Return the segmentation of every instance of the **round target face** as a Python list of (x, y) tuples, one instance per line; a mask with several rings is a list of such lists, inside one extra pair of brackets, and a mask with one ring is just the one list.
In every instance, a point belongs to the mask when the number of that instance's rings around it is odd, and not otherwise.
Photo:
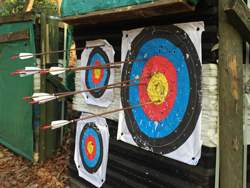
[(102, 163), (103, 157), (103, 144), (102, 137), (100, 131), (96, 125), (92, 122), (88, 123), (87, 122), (81, 132), (80, 137), (79, 144), (81, 160), (83, 165), (87, 172), (91, 173), (95, 173), (98, 170)]
[[(88, 89), (90, 89), (103, 86), (108, 84), (110, 77), (110, 69), (92, 69), (90, 70), (86, 70), (85, 82)], [(97, 65), (110, 63), (107, 55), (101, 48), (97, 47), (90, 52), (89, 59), (88, 58), (87, 66)], [(105, 90), (92, 90), (94, 91), (90, 91), (90, 92), (95, 98), (99, 98), (104, 94)]]
[(124, 111), (125, 119), (128, 129), (131, 134), (133, 139), (138, 146), (159, 153), (165, 154), (174, 151), (186, 141), (192, 133), (195, 127), (201, 111), (201, 64), (197, 53), (195, 47), (186, 32), (176, 26), (169, 26), (149, 27), (144, 29), (136, 36), (131, 44), (131, 50), (127, 52), (126, 60), (141, 59), (147, 59), (129, 64), (124, 64), (122, 71), (122, 81), (129, 80), (150, 75), (152, 77), (132, 82), (135, 83), (145, 83), (147, 84), (134, 87), (121, 88), (121, 101), (124, 108), (152, 101), (157, 101), (151, 104), (126, 110)]

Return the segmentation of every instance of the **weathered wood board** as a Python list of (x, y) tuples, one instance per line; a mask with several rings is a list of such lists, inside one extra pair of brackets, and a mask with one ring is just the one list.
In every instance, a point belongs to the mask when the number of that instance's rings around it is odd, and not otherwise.
[(194, 5), (190, 5), (187, 0), (159, 0), (157, 1), (129, 6), (99, 11), (98, 11), (87, 13), (83, 15), (79, 15), (69, 16), (62, 18), (62, 21), (65, 22), (70, 25), (77, 25), (84, 24), (84, 25), (100, 23), (110, 22), (114, 21), (127, 20), (142, 18), (148, 18), (148, 17), (164, 15), (173, 14), (184, 12), (194, 11), (195, 10), (195, 6)]

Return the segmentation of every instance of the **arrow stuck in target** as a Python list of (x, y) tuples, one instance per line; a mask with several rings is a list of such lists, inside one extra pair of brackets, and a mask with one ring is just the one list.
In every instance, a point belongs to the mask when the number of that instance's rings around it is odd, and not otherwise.
[(70, 123), (76, 122), (78, 121), (87, 119), (103, 115), (106, 115), (107, 114), (116, 112), (129, 109), (134, 108), (141, 106), (146, 105), (157, 102), (160, 102), (158, 101), (151, 101), (149, 102), (137, 105), (132, 106), (119, 109), (118, 109), (111, 111), (106, 112), (94, 115), (82, 118), (72, 120), (68, 121), (69, 120), (64, 120), (52, 121), (51, 125), (47, 126), (45, 126), (41, 129), (46, 129), (51, 128), (52, 130), (58, 128), (59, 128)]
[[(51, 100), (58, 98), (65, 97), (71, 95), (72, 95), (80, 93), (87, 92), (95, 90), (108, 89), (120, 88), (133, 86), (142, 85), (146, 83), (140, 84), (134, 84), (122, 86), (116, 86), (115, 85), (123, 84), (125, 83), (132, 82), (138, 80), (145, 79), (151, 77), (151, 74), (150, 76), (142, 77), (131, 80), (128, 80), (120, 82), (115, 83), (108, 85), (103, 86), (90, 89), (78, 91), (69, 92), (59, 93), (47, 94), (49, 93), (36, 93), (31, 96), (25, 97), (22, 98), (25, 99), (32, 99), (35, 101), (31, 101), (30, 104), (33, 104), (39, 102), (37, 103), (42, 104)], [(114, 86), (116, 87), (110, 87), (110, 86)]]
[(65, 52), (75, 50), (90, 49), (88, 48), (102, 47), (106, 45), (97, 45), (99, 46), (94, 46), (84, 47), (72, 49), (64, 50), (55, 51), (40, 53), (35, 54), (31, 53), (20, 53), (19, 56), (13, 56), (12, 59), (18, 59), (16, 58), (24, 59), (33, 58), (31, 57), (36, 56), (50, 54)]
[(35, 100), (28, 103), (33, 104), (37, 103), (42, 104), (49, 101), (59, 98), (64, 97), (71, 95), (72, 95), (85, 92), (96, 90), (100, 90), (111, 89), (120, 88), (136, 86), (142, 85), (146, 85), (146, 83), (142, 83), (138, 84), (125, 85), (109, 87), (113, 85), (113, 84), (108, 85), (95, 88), (91, 89), (84, 90), (80, 91), (72, 92), (68, 92), (65, 94), (59, 94), (61, 95), (56, 94), (52, 94), (37, 96), (27, 97), (22, 98), (24, 99), (28, 99), (33, 98), (31, 99)]
[(36, 73), (44, 74), (47, 73), (51, 73), (52, 75), (56, 75), (62, 73), (63, 73), (66, 71), (73, 71), (84, 70), (101, 69), (107, 69), (116, 68), (120, 68), (120, 66), (107, 66), (110, 65), (115, 65), (125, 63), (127, 63), (141, 61), (146, 60), (144, 59), (141, 59), (137, 60), (133, 60), (118, 62), (104, 64), (87, 66), (79, 67), (66, 68), (58, 67), (52, 67), (49, 69), (41, 69), (37, 67), (25, 67), (25, 69), (23, 70), (17, 70), (17, 72), (14, 72), (11, 74), (15, 75), (19, 74), (21, 78), (22, 77), (32, 75)]

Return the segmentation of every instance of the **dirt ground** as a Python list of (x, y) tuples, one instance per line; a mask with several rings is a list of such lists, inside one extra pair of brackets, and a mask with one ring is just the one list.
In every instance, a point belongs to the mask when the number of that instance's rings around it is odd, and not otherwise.
[(52, 157), (48, 158), (42, 163), (33, 163), (20, 155), (12, 151), (6, 147), (0, 143), (0, 188), (7, 188), (11, 187), (16, 188), (47, 188), (52, 187), (50, 188), (58, 187), (69, 188), (69, 174), (68, 176), (69, 170), (69, 132), (70, 131), (66, 132), (63, 146), (56, 150), (56, 151)]

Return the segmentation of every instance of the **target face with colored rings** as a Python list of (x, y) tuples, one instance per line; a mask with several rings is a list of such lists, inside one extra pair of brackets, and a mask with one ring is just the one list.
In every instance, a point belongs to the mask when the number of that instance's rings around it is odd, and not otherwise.
[(94, 173), (98, 170), (102, 163), (103, 157), (103, 143), (101, 134), (97, 126), (92, 122), (88, 123), (86, 123), (86, 124), (82, 130), (80, 136), (79, 144), (81, 160), (84, 167), (89, 173)]
[[(108, 84), (110, 77), (110, 69), (93, 69), (89, 70), (86, 70), (85, 82), (88, 89), (92, 89), (94, 88), (103, 86)], [(89, 59), (88, 58), (87, 66), (97, 65), (109, 63), (109, 59), (107, 55), (101, 48), (97, 47), (90, 52)], [(90, 91), (90, 92), (95, 98), (99, 98), (104, 94), (105, 90), (92, 90), (94, 91)]]
[(142, 83), (147, 84), (134, 87), (121, 88), (121, 100), (123, 108), (140, 104), (152, 101), (157, 101), (151, 104), (126, 110), (124, 112), (125, 119), (127, 127), (134, 141), (138, 146), (152, 151), (158, 153), (166, 154), (175, 150), (185, 142), (193, 132), (199, 117), (201, 110), (201, 64), (196, 50), (194, 45), (185, 31), (174, 25), (167, 26), (149, 27), (142, 30), (134, 39), (131, 44), (131, 49), (127, 53), (126, 60), (141, 59), (147, 59), (129, 64), (124, 64), (122, 71), (122, 81), (129, 80), (150, 75), (150, 78), (135, 81), (127, 84)]

